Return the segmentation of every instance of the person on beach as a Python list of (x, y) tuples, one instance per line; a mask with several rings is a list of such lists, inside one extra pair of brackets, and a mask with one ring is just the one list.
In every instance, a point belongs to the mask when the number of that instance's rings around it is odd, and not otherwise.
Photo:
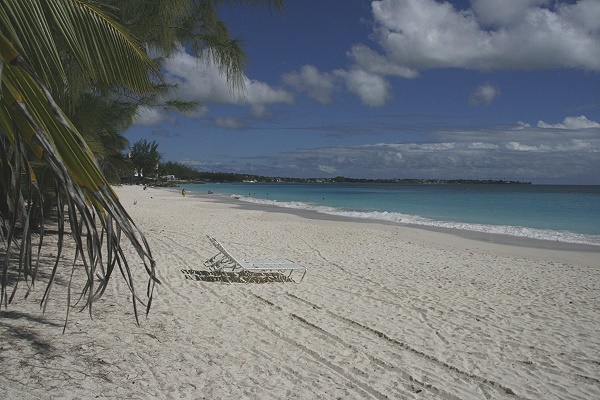
[(184, 189), (186, 188), (182, 189), (182, 196), (184, 196), (185, 198), (186, 193), (186, 189)]

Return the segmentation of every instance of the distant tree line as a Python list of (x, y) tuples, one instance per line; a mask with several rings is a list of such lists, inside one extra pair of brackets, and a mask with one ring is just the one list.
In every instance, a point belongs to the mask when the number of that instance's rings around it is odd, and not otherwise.
[(525, 182), (509, 180), (486, 180), (464, 179), (452, 179), (448, 180), (442, 179), (367, 179), (347, 178), (342, 176), (338, 176), (333, 178), (304, 178), (274, 177), (246, 174), (215, 172), (204, 172), (198, 171), (188, 166), (175, 162), (168, 162), (159, 164), (159, 171), (162, 176), (167, 175), (173, 175), (182, 180), (197, 182), (216, 182), (229, 183), (249, 181), (253, 181), (265, 183), (276, 182), (319, 183), (387, 183), (410, 184), (531, 184), (531, 182)]
[[(156, 141), (148, 142), (143, 139), (135, 143), (130, 154), (130, 160), (136, 171), (145, 171), (144, 176), (153, 180), (157, 172), (159, 180), (165, 180), (164, 176), (173, 175), (180, 181), (197, 182), (216, 182), (229, 183), (249, 181), (266, 183), (273, 182), (321, 183), (387, 183), (410, 184), (529, 184), (532, 182), (525, 182), (509, 180), (487, 180), (465, 179), (414, 179), (410, 178), (390, 179), (379, 179), (349, 178), (341, 176), (330, 178), (305, 178), (275, 177), (247, 174), (216, 172), (203, 172), (178, 162), (160, 162), (162, 156), (158, 151), (158, 145)], [(158, 164), (158, 170), (155, 169)]]

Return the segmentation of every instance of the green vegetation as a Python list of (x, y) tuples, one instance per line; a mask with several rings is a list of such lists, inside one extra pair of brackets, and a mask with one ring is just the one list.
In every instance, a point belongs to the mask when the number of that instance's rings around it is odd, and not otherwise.
[(231, 183), (238, 182), (282, 182), (327, 183), (383, 183), (414, 184), (528, 184), (532, 182), (525, 182), (506, 180), (444, 179), (412, 179), (408, 178), (398, 179), (376, 179), (348, 178), (341, 176), (330, 178), (306, 178), (272, 177), (248, 174), (213, 172), (202, 172), (180, 163), (170, 161), (163, 163), (158, 162), (162, 157), (158, 150), (158, 144), (154, 141), (149, 143), (145, 140), (140, 140), (134, 144), (134, 150), (131, 154), (131, 159), (137, 170), (146, 170), (158, 164), (158, 180), (152, 175), (145, 174), (144, 183), (164, 185), (167, 176), (175, 177), (174, 181), (169, 181), (172, 186), (177, 182), (183, 181), (196, 183), (211, 182)]
[(271, 177), (256, 175), (231, 173), (209, 172), (202, 172), (176, 162), (168, 162), (159, 164), (159, 176), (173, 175), (180, 180), (192, 182), (214, 182), (229, 183), (249, 181), (264, 182), (287, 182), (310, 183), (387, 183), (410, 184), (529, 184), (532, 182), (526, 182), (506, 180), (489, 180), (455, 179), (448, 180), (442, 179), (368, 179), (348, 178), (340, 176), (332, 178), (301, 178), (279, 177)]
[(158, 172), (158, 166), (162, 155), (157, 151), (158, 145), (157, 141), (148, 142), (145, 138), (134, 143), (130, 155), (130, 160), (137, 172), (142, 174), (147, 177), (155, 177)]
[[(86, 278), (84, 283), (70, 282), (67, 312), (75, 305), (92, 310), (92, 305), (104, 292), (116, 268), (120, 271), (132, 293), (131, 298), (136, 320), (138, 302), (150, 308), (156, 276), (154, 259), (144, 236), (124, 210), (110, 186), (131, 164), (121, 155), (128, 145), (121, 133), (130, 126), (138, 106), (187, 109), (195, 105), (179, 101), (161, 102), (161, 95), (170, 89), (162, 80), (158, 62), (149, 58), (144, 49), (152, 48), (165, 57), (182, 45), (193, 50), (196, 56), (212, 57), (229, 79), (232, 88), (240, 87), (245, 56), (238, 40), (231, 38), (225, 25), (218, 17), (216, 7), (221, 0), (3, 0), (0, 12), (0, 251), (1, 279), (0, 306), (11, 302), (21, 281), (28, 294), (37, 278), (44, 234), (48, 227), (59, 232), (54, 261), (41, 303), (45, 308), (58, 270), (66, 266), (82, 270)], [(135, 292), (130, 267), (121, 246), (122, 236), (133, 245), (149, 277), (145, 301)], [(67, 234), (76, 244), (75, 260), (65, 261), (61, 254)], [(281, 5), (282, 1), (246, 0), (237, 3)]]

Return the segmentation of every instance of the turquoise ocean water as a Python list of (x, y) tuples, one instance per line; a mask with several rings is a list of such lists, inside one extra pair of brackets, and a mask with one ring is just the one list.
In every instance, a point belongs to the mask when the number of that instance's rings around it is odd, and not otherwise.
[(322, 213), (367, 219), (388, 221), (427, 226), (451, 228), (565, 242), (600, 246), (600, 186), (539, 185), (414, 184), (323, 183), (238, 183), (234, 184), (223, 184), (181, 185), (191, 193), (206, 194), (210, 191), (217, 195), (235, 196), (243, 201), (289, 208), (313, 210)]

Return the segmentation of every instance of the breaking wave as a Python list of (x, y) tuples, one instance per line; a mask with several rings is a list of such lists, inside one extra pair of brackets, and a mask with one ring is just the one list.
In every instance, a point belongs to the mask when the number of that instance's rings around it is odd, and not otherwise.
[(283, 208), (314, 211), (319, 213), (367, 220), (391, 222), (412, 225), (456, 229), (493, 234), (498, 234), (552, 241), (600, 246), (600, 235), (587, 235), (564, 231), (547, 230), (516, 226), (494, 225), (435, 220), (415, 215), (411, 215), (394, 212), (369, 211), (365, 212), (359, 211), (350, 211), (328, 206), (319, 206), (303, 202), (286, 202), (261, 199), (237, 195), (231, 195), (235, 198), (245, 202), (279, 207)]

